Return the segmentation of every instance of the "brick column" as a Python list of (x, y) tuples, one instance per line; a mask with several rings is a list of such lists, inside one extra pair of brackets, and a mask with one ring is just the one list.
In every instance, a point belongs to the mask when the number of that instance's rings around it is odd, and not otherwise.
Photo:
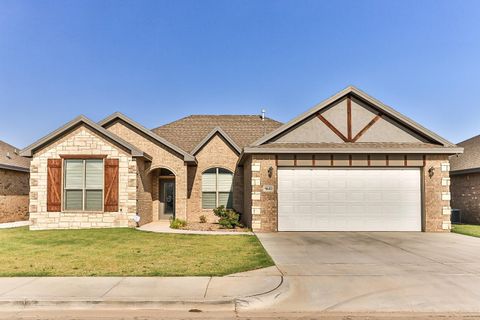
[[(451, 227), (450, 218), (450, 193), (449, 162), (447, 155), (427, 155), (423, 172), (424, 190), (424, 196), (425, 232), (449, 232)], [(433, 175), (430, 176), (432, 171), (431, 168), (433, 168)]]
[[(257, 232), (266, 232), (277, 231), (277, 202), (278, 198), (277, 193), (277, 167), (274, 155), (253, 155), (251, 165), (251, 197), (252, 229)], [(271, 175), (268, 173), (270, 168)]]

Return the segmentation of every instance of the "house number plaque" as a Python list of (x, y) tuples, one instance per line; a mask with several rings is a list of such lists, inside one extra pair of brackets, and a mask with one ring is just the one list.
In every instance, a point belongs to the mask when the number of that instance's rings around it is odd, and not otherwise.
[(273, 192), (274, 190), (274, 186), (272, 185), (264, 185), (263, 187), (263, 191), (266, 192)]

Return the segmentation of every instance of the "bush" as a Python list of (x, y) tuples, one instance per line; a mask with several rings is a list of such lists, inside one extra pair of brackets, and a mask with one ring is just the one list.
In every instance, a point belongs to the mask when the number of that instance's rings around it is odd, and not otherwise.
[(207, 221), (207, 219), (205, 215), (202, 215), (199, 217), (200, 223), (206, 223)]
[(185, 220), (179, 219), (171, 219), (170, 222), (170, 228), (175, 229), (179, 229), (184, 227), (188, 224), (187, 223)]
[(240, 216), (238, 213), (231, 209), (227, 209), (223, 206), (221, 206), (213, 210), (215, 215), (215, 216), (219, 217), (219, 221), (218, 222), (222, 228), (231, 229), (238, 227), (242, 227), (242, 224), (239, 222)]

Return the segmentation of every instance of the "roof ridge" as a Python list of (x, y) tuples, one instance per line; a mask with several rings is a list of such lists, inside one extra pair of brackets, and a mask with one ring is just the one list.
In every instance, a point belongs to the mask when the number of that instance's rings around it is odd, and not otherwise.
[(21, 149), (7, 142), (4, 142), (6, 141), (0, 139), (0, 144), (2, 144), (2, 143), (8, 146), (14, 148), (12, 149), (16, 149), (20, 150)]
[(472, 140), (476, 139), (480, 137), (480, 134), (476, 135), (465, 140), (458, 142), (457, 145), (459, 145), (463, 143), (468, 142)]
[[(232, 117), (230, 118), (237, 117), (259, 117), (257, 118), (261, 120), (261, 115), (241, 114), (192, 114), (181, 118), (150, 129), (152, 131), (154, 131), (163, 127), (178, 123), (185, 120), (190, 118), (191, 119), (198, 117), (206, 117), (204, 118), (213, 117)], [(263, 119), (275, 122), (280, 124), (284, 124), (282, 122), (269, 117), (266, 117)]]

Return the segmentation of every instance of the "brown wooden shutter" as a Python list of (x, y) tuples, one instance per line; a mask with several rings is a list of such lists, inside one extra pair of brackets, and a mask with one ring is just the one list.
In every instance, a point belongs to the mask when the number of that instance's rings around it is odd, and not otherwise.
[(47, 164), (47, 212), (57, 212), (61, 211), (61, 193), (62, 163), (62, 159), (48, 159)]
[(118, 211), (119, 183), (119, 159), (105, 159), (104, 186), (105, 184), (104, 193), (104, 212), (114, 212)]

